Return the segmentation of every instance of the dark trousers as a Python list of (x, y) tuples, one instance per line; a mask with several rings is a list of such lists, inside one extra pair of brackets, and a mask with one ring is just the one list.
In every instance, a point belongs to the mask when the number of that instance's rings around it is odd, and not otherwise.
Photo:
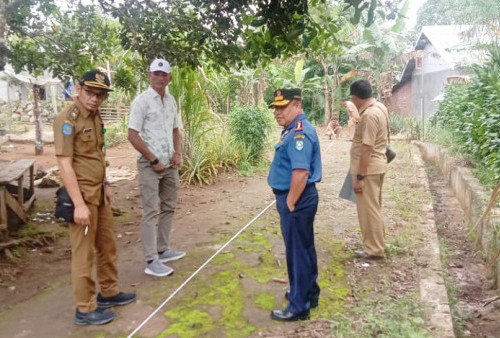
[(280, 215), (280, 222), (282, 234), (285, 242), (287, 266), (290, 286), (289, 303), (287, 310), (294, 313), (301, 312), (310, 309), (310, 301), (315, 298), (319, 297), (320, 290), (316, 280), (318, 275), (317, 258), (314, 241), (314, 237), (313, 224), (318, 204), (318, 194), (314, 184), (309, 184), (305, 189), (297, 203), (294, 212), (290, 212), (286, 203), (288, 192), (276, 193), (277, 210)]

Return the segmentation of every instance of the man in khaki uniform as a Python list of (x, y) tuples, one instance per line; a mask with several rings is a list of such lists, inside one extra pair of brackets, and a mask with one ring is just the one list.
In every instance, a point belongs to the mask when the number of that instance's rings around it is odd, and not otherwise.
[(369, 82), (365, 80), (358, 80), (351, 85), (350, 90), (352, 101), (361, 114), (355, 132), (351, 149), (350, 173), (353, 179), (353, 186), (356, 197), (357, 212), (363, 239), (363, 250), (353, 252), (357, 258), (379, 259), (385, 259), (385, 234), (383, 217), (381, 213), (382, 199), (382, 187), (387, 164), (387, 159), (385, 154), (388, 135), (388, 115), (386, 107), (372, 98), (372, 89)]
[[(74, 323), (78, 325), (95, 325), (106, 324), (114, 319), (115, 314), (103, 310), (110, 307), (127, 304), (135, 300), (136, 296), (132, 293), (119, 292), (116, 256), (116, 247), (111, 208), (112, 194), (110, 186), (106, 179), (106, 168), (104, 150), (104, 126), (99, 113), (99, 107), (108, 96), (110, 85), (107, 75), (97, 70), (86, 72), (76, 87), (78, 96), (72, 98), (73, 102), (57, 115), (54, 122), (54, 131), (55, 151), (63, 183), (74, 205), (74, 223), (70, 223), (69, 230), (72, 253), (72, 263), (71, 267), (73, 292), (77, 305)], [(96, 254), (96, 267), (100, 293), (96, 296), (95, 282), (92, 278), (92, 269), (94, 261), (94, 250)]]

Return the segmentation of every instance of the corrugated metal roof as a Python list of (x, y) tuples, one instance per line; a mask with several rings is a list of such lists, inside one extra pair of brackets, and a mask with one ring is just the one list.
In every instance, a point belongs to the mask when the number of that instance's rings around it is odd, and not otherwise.
[(481, 27), (469, 25), (434, 25), (432, 26), (424, 26), (416, 45), (415, 49), (423, 49), (424, 46), (420, 46), (425, 38), (430, 42), (440, 55), (452, 69), (458, 66), (469, 66), (475, 63), (482, 63), (486, 57), (486, 52), (473, 49), (474, 45), (492, 42), (491, 38), (486, 32), (485, 27)]

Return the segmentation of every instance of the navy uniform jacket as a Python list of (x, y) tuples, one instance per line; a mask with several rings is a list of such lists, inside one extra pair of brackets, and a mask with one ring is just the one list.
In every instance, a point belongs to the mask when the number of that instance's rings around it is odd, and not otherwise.
[(321, 156), (318, 137), (314, 128), (306, 118), (305, 114), (302, 113), (291, 123), (283, 129), (279, 143), (275, 145), (275, 155), (270, 168), (268, 179), (268, 183), (273, 189), (280, 190), (290, 190), (292, 171), (295, 169), (302, 169), (310, 171), (306, 184), (309, 184), (320, 181), (322, 176)]

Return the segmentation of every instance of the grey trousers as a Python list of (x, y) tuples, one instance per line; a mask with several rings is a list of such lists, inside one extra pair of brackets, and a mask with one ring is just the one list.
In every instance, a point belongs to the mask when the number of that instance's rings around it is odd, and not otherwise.
[(142, 157), (138, 162), (139, 182), (139, 186), (143, 209), (141, 225), (141, 232), (143, 253), (145, 261), (153, 260), (158, 257), (158, 253), (169, 249), (169, 236), (171, 231), (174, 213), (177, 202), (179, 186), (180, 185), (178, 169), (168, 168), (163, 172), (155, 172), (152, 168), (149, 162)]

